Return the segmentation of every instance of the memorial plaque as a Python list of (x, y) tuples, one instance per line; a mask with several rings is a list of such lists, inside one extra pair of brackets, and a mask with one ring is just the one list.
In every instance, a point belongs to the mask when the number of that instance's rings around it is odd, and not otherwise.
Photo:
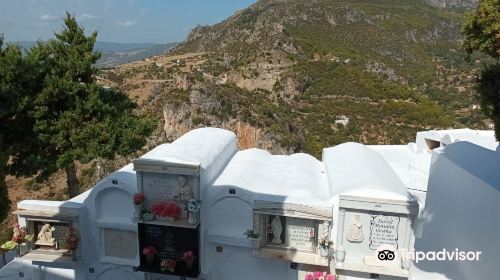
[(266, 232), (267, 238), (266, 244), (274, 248), (275, 246), (303, 250), (314, 251), (316, 244), (316, 221), (308, 219), (282, 216), (269, 215), (267, 218), (267, 228)]
[(398, 249), (399, 231), (400, 216), (389, 215), (375, 212), (371, 212), (370, 215), (370, 226), (369, 243), (369, 247), (371, 250), (375, 250), (381, 245), (390, 245), (397, 249)]
[[(165, 226), (150, 224), (139, 224), (139, 240), (141, 256), (141, 265), (139, 270), (146, 272), (190, 277), (195, 278), (199, 275), (199, 226), (195, 229)], [(155, 253), (151, 256), (144, 255), (144, 248), (154, 248)], [(169, 263), (169, 268), (162, 267), (162, 263)], [(191, 258), (186, 259), (186, 254), (190, 251)]]
[(196, 180), (194, 180), (194, 176), (190, 176), (148, 172), (143, 172), (143, 191), (146, 196), (146, 201), (148, 208), (153, 201), (173, 201), (171, 200), (185, 201), (191, 198), (196, 198), (197, 191), (195, 187)]
[(286, 234), (286, 242), (288, 247), (305, 250), (315, 250), (315, 221), (306, 219), (287, 217)]
[(137, 255), (137, 236), (135, 232), (115, 229), (108, 229), (103, 229), (104, 243), (104, 250), (105, 256), (127, 259), (134, 259)]

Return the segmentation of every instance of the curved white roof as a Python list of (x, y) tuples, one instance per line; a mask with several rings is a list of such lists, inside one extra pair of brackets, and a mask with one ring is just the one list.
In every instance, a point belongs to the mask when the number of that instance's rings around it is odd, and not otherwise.
[(406, 187), (386, 161), (375, 151), (361, 144), (355, 143), (346, 143), (330, 148), (323, 149), (323, 160), (326, 169), (331, 195), (346, 194), (390, 199), (407, 200), (412, 198)]
[(214, 187), (235, 187), (246, 190), (254, 194), (254, 199), (281, 202), (322, 205), (329, 200), (329, 192), (323, 164), (315, 158), (309, 155), (301, 153), (288, 156), (282, 155), (272, 155), (268, 152), (260, 149), (248, 149), (237, 153), (231, 160), (226, 168), (213, 184)]
[(192, 130), (182, 136), (170, 144), (166, 145), (162, 145), (145, 154), (140, 158), (147, 159), (161, 160), (172, 163), (187, 164), (200, 164), (202, 168), (209, 166), (214, 162), (217, 157), (229, 150), (233, 153), (237, 150), (236, 141), (236, 135), (232, 132), (227, 130), (207, 127), (208, 128), (200, 128)]

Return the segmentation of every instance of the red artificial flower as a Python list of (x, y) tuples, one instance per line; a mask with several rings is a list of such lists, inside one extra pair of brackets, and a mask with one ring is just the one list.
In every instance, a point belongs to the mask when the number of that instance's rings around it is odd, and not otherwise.
[(142, 204), (145, 200), (145, 195), (142, 193), (136, 193), (134, 196), (133, 201), (134, 199), (134, 204), (137, 205), (138, 205)]
[(154, 255), (158, 253), (158, 252), (155, 247), (151, 246), (148, 246), (143, 249), (143, 254), (146, 256), (150, 255)]
[(158, 216), (165, 217), (170, 217), (175, 219), (179, 217), (181, 211), (180, 207), (173, 203), (163, 202), (154, 202), (152, 205), (151, 212)]

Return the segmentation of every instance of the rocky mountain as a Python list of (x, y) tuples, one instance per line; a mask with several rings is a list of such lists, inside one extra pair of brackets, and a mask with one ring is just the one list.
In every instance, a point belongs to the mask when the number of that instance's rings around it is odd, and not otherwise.
[(357, 0), (343, 1), (321, 0), (261, 0), (214, 26), (198, 26), (189, 35), (186, 40), (165, 54), (140, 62), (127, 64), (104, 73), (102, 82), (135, 94), (138, 89), (148, 89), (140, 99), (143, 109), (164, 119), (164, 126), (158, 141), (171, 140), (192, 128), (209, 125), (227, 128), (237, 132), (242, 149), (255, 146), (282, 153), (307, 152), (320, 157), (322, 148), (348, 141), (367, 143), (399, 144), (411, 141), (419, 130), (459, 127), (488, 128), (489, 122), (482, 114), (478, 106), (474, 90), (475, 76), (485, 58), (473, 54), (471, 62), (465, 61), (465, 55), (460, 49), (460, 30), (465, 10), (474, 5), (476, 1), (454, 0)]

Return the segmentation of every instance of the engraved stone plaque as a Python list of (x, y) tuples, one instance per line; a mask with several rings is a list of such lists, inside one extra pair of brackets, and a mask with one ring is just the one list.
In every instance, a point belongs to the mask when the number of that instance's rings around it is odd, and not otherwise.
[(134, 259), (137, 255), (137, 236), (135, 232), (122, 230), (112, 229), (104, 229), (104, 252), (106, 256), (127, 259)]
[(315, 250), (315, 221), (313, 220), (299, 218), (287, 217), (286, 220), (286, 242), (288, 247), (304, 250)]
[(384, 214), (380, 213), (373, 212), (369, 214), (371, 219), (370, 223), (369, 246), (371, 250), (375, 250), (381, 245), (390, 245), (397, 249), (398, 249), (398, 242), (399, 238), (398, 233), (399, 229), (400, 217), (398, 216)]
[(191, 198), (197, 198), (197, 190), (196, 181), (193, 176), (147, 172), (143, 172), (143, 191), (146, 197), (146, 204), (149, 208), (153, 201), (186, 201)]

